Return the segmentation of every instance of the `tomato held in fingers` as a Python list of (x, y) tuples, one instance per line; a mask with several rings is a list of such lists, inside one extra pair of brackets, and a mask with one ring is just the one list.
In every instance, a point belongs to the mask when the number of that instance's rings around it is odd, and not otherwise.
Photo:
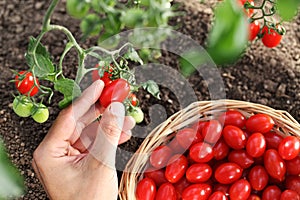
[(281, 141), (278, 147), (278, 151), (281, 157), (286, 160), (290, 160), (296, 158), (300, 152), (300, 142), (298, 138), (294, 136), (287, 136)]
[(112, 82), (112, 83), (105, 87), (104, 88), (101, 95), (99, 99), (100, 104), (105, 108), (109, 106), (112, 102), (123, 102), (128, 96), (130, 92), (130, 86), (128, 82), (126, 80), (122, 79), (117, 79), (113, 81)]
[(156, 187), (155, 183), (152, 179), (148, 178), (145, 178), (138, 182), (136, 190), (136, 196), (137, 200), (154, 200), (156, 195)]
[(214, 174), (215, 179), (220, 183), (225, 184), (230, 184), (234, 182), (239, 179), (242, 175), (243, 170), (242, 169), (239, 165), (236, 164), (231, 162), (226, 162), (228, 163), (224, 163), (218, 166), (215, 171)]
[(36, 79), (36, 85), (35, 83), (33, 75), (31, 72), (23, 71), (22, 71), (18, 73), (15, 78), (15, 85), (18, 90), (21, 94), (28, 95), (29, 93), (29, 96), (33, 96), (37, 94), (39, 90), (37, 86), (39, 83), (38, 79)]
[(248, 178), (250, 182), (251, 186), (254, 190), (259, 191), (263, 190), (267, 185), (269, 180), (269, 177), (267, 172), (264, 167), (260, 165), (255, 165), (250, 171), (248, 175)]
[(178, 154), (177, 154), (170, 158), (170, 159), (168, 162), (168, 164), (165, 171), (165, 176), (167, 180), (171, 183), (175, 183), (177, 182), (184, 176), (188, 166), (188, 161), (186, 157), (182, 155)]
[(160, 169), (166, 166), (168, 162), (172, 155), (172, 151), (168, 146), (162, 145), (156, 148), (155, 148), (150, 157), (150, 161), (151, 165), (157, 169)]
[(186, 177), (189, 182), (196, 183), (201, 183), (205, 182), (209, 180), (212, 174), (212, 169), (209, 164), (203, 163), (196, 163), (198, 164), (194, 164), (189, 167), (186, 172)]
[(276, 149), (270, 149), (266, 151), (264, 155), (264, 165), (269, 175), (274, 178), (280, 181), (283, 181), (286, 172), (286, 168), (284, 160), (282, 159)]
[(157, 191), (155, 200), (177, 200), (177, 194), (174, 186), (170, 183), (163, 183), (165, 184), (161, 185)]
[(246, 124), (246, 128), (249, 132), (254, 133), (254, 132), (258, 132), (263, 134), (268, 132), (273, 128), (275, 123), (272, 118), (268, 115), (266, 114), (261, 113), (253, 115), (247, 119)]
[(282, 35), (277, 32), (276, 30), (272, 29), (270, 29), (266, 26), (264, 26), (262, 30), (263, 38), (262, 36), (262, 41), (265, 46), (269, 48), (272, 48), (277, 46), (280, 42), (282, 38)]
[(251, 188), (250, 184), (247, 180), (243, 179), (239, 179), (241, 180), (238, 180), (232, 184), (229, 190), (229, 196), (231, 200), (244, 200), (249, 198), (251, 192)]
[(249, 24), (249, 40), (252, 41), (256, 38), (260, 30), (260, 26), (258, 22), (259, 21), (255, 21)]
[[(112, 68), (108, 68), (110, 69), (104, 71), (103, 75), (100, 78), (99, 73), (99, 71), (97, 70), (92, 71), (92, 80), (95, 81), (99, 79), (103, 81), (105, 86), (109, 85), (112, 82), (111, 77), (112, 79), (112, 74), (110, 73), (114, 70)], [(99, 68), (99, 64), (98, 63), (95, 67), (95, 68)]]
[(195, 184), (191, 185), (184, 190), (182, 194), (182, 200), (207, 200), (210, 195), (212, 191), (212, 189), (210, 185), (203, 183), (198, 183), (200, 184)]
[(33, 103), (29, 101), (27, 97), (23, 96), (21, 97), (15, 97), (14, 101), (13, 102), (13, 111), (20, 117), (29, 117), (32, 113)]

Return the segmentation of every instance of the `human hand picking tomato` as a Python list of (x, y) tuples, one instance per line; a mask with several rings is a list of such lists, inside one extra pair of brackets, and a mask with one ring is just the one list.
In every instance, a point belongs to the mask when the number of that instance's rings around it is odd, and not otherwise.
[(44, 139), (35, 151), (32, 164), (37, 176), (51, 199), (117, 199), (118, 189), (117, 175), (115, 168), (115, 157), (117, 145), (126, 141), (131, 137), (131, 130), (135, 124), (134, 120), (130, 117), (125, 116), (124, 106), (118, 102), (114, 102), (108, 106), (102, 115), (100, 121), (96, 120), (101, 113), (100, 105), (96, 103), (103, 90), (104, 85), (102, 81), (95, 81), (91, 86), (87, 88), (75, 102), (60, 113), (53, 125)]

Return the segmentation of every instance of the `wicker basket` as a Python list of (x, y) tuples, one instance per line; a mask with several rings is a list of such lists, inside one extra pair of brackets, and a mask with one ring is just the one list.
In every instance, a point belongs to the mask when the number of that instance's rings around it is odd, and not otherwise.
[(164, 122), (155, 128), (145, 139), (137, 151), (128, 163), (125, 169), (120, 183), (119, 194), (121, 200), (135, 200), (135, 191), (137, 183), (141, 178), (147, 164), (151, 152), (160, 145), (168, 142), (174, 136), (174, 132), (183, 128), (200, 119), (207, 120), (217, 113), (229, 109), (235, 109), (240, 111), (247, 117), (256, 113), (264, 113), (270, 115), (275, 122), (274, 130), (280, 134), (289, 135), (294, 135), (300, 138), (300, 124), (288, 113), (286, 111), (276, 110), (266, 106), (242, 101), (232, 100), (219, 100), (217, 101), (201, 101), (193, 103), (184, 109), (176, 113), (170, 117)]

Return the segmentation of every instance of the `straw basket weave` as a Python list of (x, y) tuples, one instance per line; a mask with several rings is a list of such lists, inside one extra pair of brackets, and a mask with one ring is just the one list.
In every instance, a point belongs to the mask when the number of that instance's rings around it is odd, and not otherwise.
[(264, 113), (270, 115), (275, 122), (274, 130), (280, 134), (289, 135), (300, 137), (300, 125), (290, 114), (285, 111), (280, 110), (276, 110), (266, 106), (258, 104), (234, 100), (220, 100), (216, 101), (201, 101), (193, 103), (170, 117), (164, 122), (158, 126), (149, 134), (136, 152), (127, 164), (120, 183), (119, 194), (121, 200), (135, 200), (135, 191), (137, 183), (143, 176), (143, 172), (148, 162), (150, 154), (155, 148), (162, 144), (166, 144), (171, 139), (175, 136), (174, 132), (183, 128), (201, 119), (206, 120), (213, 118), (213, 116), (227, 109), (234, 109), (238, 110), (248, 117), (256, 113)]

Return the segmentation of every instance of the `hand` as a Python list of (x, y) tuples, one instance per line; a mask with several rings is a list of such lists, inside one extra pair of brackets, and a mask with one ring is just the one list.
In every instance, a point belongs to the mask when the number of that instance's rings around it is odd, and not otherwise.
[(110, 200), (117, 199), (118, 191), (118, 183), (117, 174), (115, 168), (115, 158), (117, 145), (126, 141), (131, 137), (131, 130), (135, 124), (133, 118), (125, 116), (125, 110), (123, 104), (119, 103), (112, 103), (103, 113), (100, 121), (95, 120), (101, 113), (101, 108), (95, 103), (99, 98), (104, 86), (103, 82), (99, 80), (95, 82), (83, 92), (82, 96), (75, 101), (72, 105), (62, 111), (59, 115), (44, 139), (35, 151), (33, 157), (33, 167), (46, 192), (51, 199), (67, 200), (68, 199), (86, 199), (90, 200), (94, 199), (101, 200), (101, 199)]

